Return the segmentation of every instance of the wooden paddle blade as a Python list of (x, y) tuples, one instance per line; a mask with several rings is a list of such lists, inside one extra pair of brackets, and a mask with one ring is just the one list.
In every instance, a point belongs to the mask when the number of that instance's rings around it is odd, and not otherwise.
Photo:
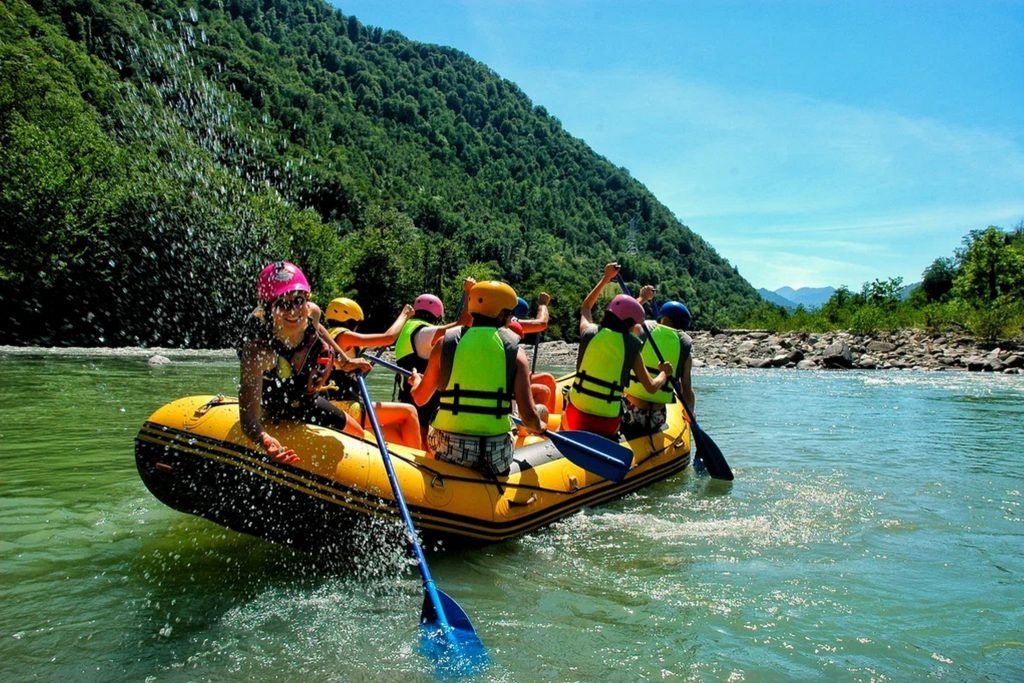
[(709, 475), (714, 478), (730, 481), (734, 479), (733, 473), (717, 444), (698, 425), (693, 424), (693, 434), (697, 455), (702, 461)]
[(464, 677), (473, 675), (482, 671), (489, 666), (490, 660), (485, 647), (477, 635), (467, 614), (453, 599), (442, 591), (436, 590), (448, 627), (444, 626), (435, 609), (434, 603), (429, 594), (425, 594), (421, 617), (421, 635), (420, 652), (434, 663), (435, 672), (442, 678)]
[(602, 436), (584, 431), (566, 431), (554, 432), (548, 431), (543, 435), (548, 437), (563, 456), (576, 465), (616, 483), (623, 481), (630, 468), (633, 458), (632, 451)]

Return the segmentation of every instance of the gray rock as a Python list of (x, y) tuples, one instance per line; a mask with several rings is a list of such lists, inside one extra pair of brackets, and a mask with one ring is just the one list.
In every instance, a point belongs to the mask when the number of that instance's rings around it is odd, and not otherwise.
[(842, 340), (834, 342), (824, 349), (822, 356), (822, 365), (827, 368), (832, 368), (847, 369), (853, 367), (852, 355), (848, 344)]

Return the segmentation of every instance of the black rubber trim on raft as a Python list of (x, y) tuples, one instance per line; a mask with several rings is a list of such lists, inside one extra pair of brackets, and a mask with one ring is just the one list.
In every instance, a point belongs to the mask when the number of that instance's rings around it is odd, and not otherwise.
[[(354, 513), (379, 516), (396, 514), (396, 503), (371, 493), (343, 485), (334, 480), (290, 466), (275, 463), (265, 454), (238, 445), (185, 432), (162, 425), (147, 422), (137, 437), (137, 442), (148, 443), (164, 452), (170, 449), (182, 456), (189, 456), (242, 469), (265, 479), (270, 483), (288, 488), (303, 496), (311, 496)], [(508, 539), (555, 521), (580, 508), (609, 501), (683, 470), (689, 465), (689, 457), (685, 455), (617, 484), (605, 481), (574, 492), (544, 490), (553, 494), (567, 497), (565, 501), (544, 509), (533, 515), (506, 521), (487, 521), (426, 507), (410, 507), (410, 512), (424, 530), (490, 542)], [(480, 485), (493, 485), (481, 479)], [(170, 507), (180, 508), (169, 502)]]

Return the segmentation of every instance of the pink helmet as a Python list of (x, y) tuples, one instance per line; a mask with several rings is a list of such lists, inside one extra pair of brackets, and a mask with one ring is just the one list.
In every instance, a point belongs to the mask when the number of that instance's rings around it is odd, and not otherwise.
[(266, 265), (259, 275), (257, 286), (257, 296), (261, 301), (270, 302), (285, 294), (295, 291), (301, 291), (310, 292), (310, 286), (302, 271), (293, 263), (285, 261), (277, 261)]
[(439, 320), (443, 317), (444, 311), (444, 307), (442, 302), (437, 296), (430, 294), (422, 294), (415, 299), (413, 306), (415, 311), (424, 311), (429, 313)]
[(643, 322), (646, 316), (644, 308), (637, 300), (630, 296), (623, 294), (619, 294), (614, 297), (607, 306), (606, 311), (612, 313), (622, 321), (630, 321), (634, 324)]

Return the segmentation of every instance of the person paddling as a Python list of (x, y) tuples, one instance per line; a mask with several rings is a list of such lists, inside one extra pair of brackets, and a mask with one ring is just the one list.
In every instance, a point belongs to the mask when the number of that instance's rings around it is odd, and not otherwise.
[(659, 390), (669, 378), (673, 368), (669, 362), (660, 363), (658, 376), (651, 378), (641, 356), (642, 341), (632, 333), (633, 327), (644, 321), (646, 316), (642, 305), (630, 296), (619, 294), (610, 301), (599, 325), (593, 322), (592, 310), (601, 292), (618, 274), (620, 267), (617, 263), (609, 263), (605, 267), (601, 278), (581, 304), (579, 329), (580, 337), (576, 368), (576, 377), (569, 390), (561, 427), (566, 430), (585, 430), (617, 441), (624, 388), (628, 385), (631, 370), (645, 389), (652, 392)]
[[(405, 322), (395, 343), (395, 352), (396, 364), (407, 370), (424, 373), (432, 349), (448, 330), (460, 324), (465, 324), (469, 320), (455, 321), (442, 325), (445, 310), (443, 303), (436, 295), (425, 293), (418, 296), (413, 303), (413, 316)], [(432, 400), (423, 405), (417, 405), (412, 396), (412, 385), (409, 377), (396, 375), (395, 382), (397, 400), (415, 406), (417, 411), (421, 432), (421, 442), (426, 443), (428, 428), (437, 408), (437, 399)], [(467, 278), (463, 284), (465, 297), (475, 280)]]
[(530, 392), (528, 361), (514, 333), (506, 327), (517, 301), (516, 293), (508, 284), (496, 281), (476, 282), (468, 293), (468, 308), (472, 324), (447, 331), (442, 341), (432, 349), (424, 374), (414, 373), (412, 395), (421, 406), (436, 397), (439, 406), (428, 436), (428, 445), (438, 459), (478, 469), (492, 477), (507, 474), (514, 458), (510, 416), (513, 398), (518, 405), (521, 420), (528, 430), (540, 434), (544, 429)]
[[(657, 321), (645, 321), (645, 326), (666, 359), (672, 362), (687, 405), (693, 413), (695, 398), (691, 383), (692, 351), (692, 340), (685, 331), (690, 325), (692, 317), (687, 307), (682, 302), (671, 300), (658, 307)], [(648, 391), (634, 376), (625, 391), (625, 403), (621, 424), (621, 433), (628, 439), (660, 431), (667, 418), (667, 405), (675, 402), (675, 396), (669, 383), (654, 392)], [(658, 366), (658, 359), (651, 342), (645, 342), (641, 353), (644, 365), (651, 371)], [(642, 304), (653, 299), (654, 287), (646, 286), (641, 289), (638, 301)]]
[[(357, 302), (347, 297), (339, 297), (332, 300), (325, 309), (326, 326), (329, 334), (343, 351), (351, 357), (359, 357), (364, 349), (386, 347), (394, 344), (406, 322), (412, 317), (415, 309), (407, 303), (390, 327), (382, 333), (369, 333), (357, 331), (364, 318), (363, 310)], [(416, 408), (406, 403), (377, 401), (374, 406), (379, 423), (389, 438), (414, 448), (422, 448), (421, 430)], [(365, 427), (364, 417), (358, 384), (355, 377), (349, 373), (336, 373), (324, 392), (325, 396), (332, 401), (339, 402), (343, 410)]]
[(273, 421), (293, 420), (315, 424), (362, 435), (362, 429), (347, 418), (346, 413), (319, 394), (333, 369), (366, 372), (372, 367), (366, 359), (351, 359), (337, 345), (320, 322), (321, 311), (310, 299), (310, 285), (302, 272), (294, 263), (278, 261), (266, 266), (258, 276), (257, 293), (259, 304), (245, 322), (239, 354), (240, 366), (239, 410), (243, 433), (267, 452), (275, 461), (290, 464), (300, 462), (296, 452), (265, 431), (262, 423), (264, 416)]

